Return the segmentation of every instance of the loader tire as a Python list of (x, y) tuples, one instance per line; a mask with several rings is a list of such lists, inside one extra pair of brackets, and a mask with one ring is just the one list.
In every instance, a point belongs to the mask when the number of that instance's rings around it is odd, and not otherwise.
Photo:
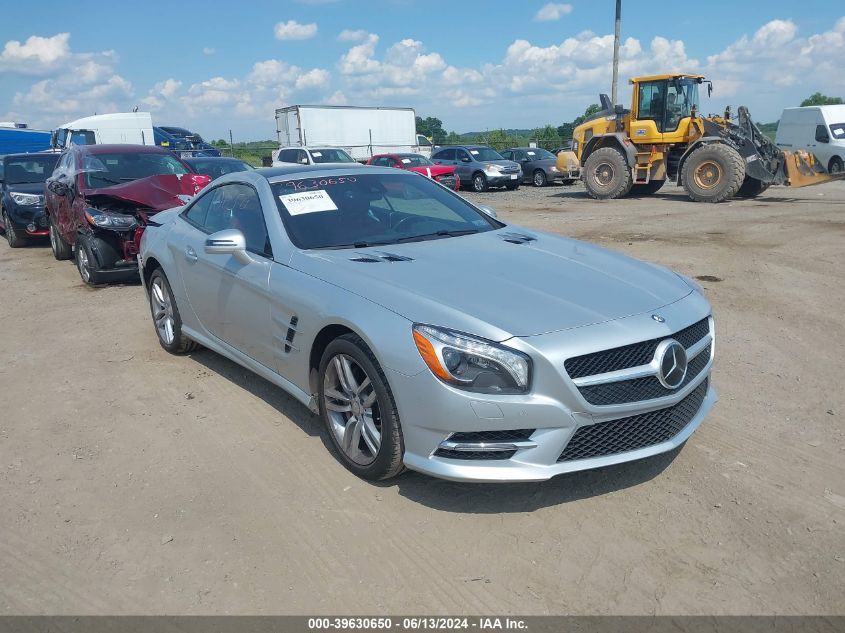
[(584, 181), (587, 192), (591, 197), (601, 200), (618, 198), (627, 194), (632, 186), (632, 174), (625, 157), (618, 149), (611, 147), (606, 147), (595, 150), (587, 159), (584, 165)]
[(682, 169), (682, 180), (684, 189), (693, 201), (715, 203), (731, 199), (737, 194), (745, 179), (745, 163), (738, 152), (725, 144), (715, 143), (702, 146), (692, 152), (685, 162)]
[(735, 195), (736, 198), (749, 199), (757, 197), (765, 191), (771, 184), (746, 176), (741, 186)]
[(628, 195), (630, 197), (635, 197), (651, 195), (660, 190), (666, 182), (665, 180), (652, 180), (644, 184), (634, 184), (631, 189)]

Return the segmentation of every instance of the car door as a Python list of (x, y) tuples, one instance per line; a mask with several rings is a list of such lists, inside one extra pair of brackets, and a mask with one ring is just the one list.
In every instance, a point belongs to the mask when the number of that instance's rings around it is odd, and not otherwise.
[(82, 181), (85, 177), (84, 173), (77, 173), (76, 164), (77, 156), (75, 152), (68, 151), (63, 158), (63, 166), (55, 175), (54, 180), (67, 188), (65, 195), (55, 195), (55, 209), (56, 213), (55, 224), (64, 240), (71, 244), (75, 242), (77, 223), (73, 210), (74, 199), (80, 192)]
[[(171, 239), (175, 260), (181, 264), (181, 272), (187, 298), (198, 319), (208, 333), (256, 361), (272, 369), (274, 365), (270, 318), (269, 280), (272, 257), (263, 211), (257, 192), (251, 185), (244, 183), (225, 183), (197, 200), (209, 199), (204, 205), (193, 205), (182, 214), (179, 235)], [(251, 261), (245, 263), (229, 254), (205, 253), (205, 241), (209, 235), (225, 229), (238, 229), (244, 234)]]
[(437, 164), (450, 166), (454, 166), (455, 162), (455, 149), (445, 149), (440, 152), (439, 151), (433, 159), (433, 161)]
[(470, 182), (472, 179), (472, 175), (474, 171), (473, 159), (467, 151), (463, 149), (455, 149), (455, 159), (452, 164), (456, 166), (456, 171), (463, 182)]

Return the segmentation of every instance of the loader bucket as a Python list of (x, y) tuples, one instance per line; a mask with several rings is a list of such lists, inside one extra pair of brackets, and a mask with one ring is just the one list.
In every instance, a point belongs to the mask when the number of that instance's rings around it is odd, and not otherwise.
[(793, 152), (784, 150), (784, 168), (788, 187), (804, 187), (845, 178), (845, 174), (830, 175), (819, 163), (815, 156), (802, 150)]
[(571, 151), (562, 151), (557, 154), (556, 166), (565, 179), (572, 180), (578, 180), (581, 176), (581, 170), (580, 163), (575, 153)]

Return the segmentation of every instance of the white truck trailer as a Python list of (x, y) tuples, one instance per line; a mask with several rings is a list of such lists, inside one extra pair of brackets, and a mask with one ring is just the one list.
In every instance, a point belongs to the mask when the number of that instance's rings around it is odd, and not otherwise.
[(416, 118), (414, 108), (295, 105), (275, 110), (279, 147), (305, 146), (310, 147), (343, 147), (356, 161), (365, 161), (375, 154), (390, 153), (418, 153), (427, 157), (431, 156), (431, 142), (424, 136), (416, 133)]

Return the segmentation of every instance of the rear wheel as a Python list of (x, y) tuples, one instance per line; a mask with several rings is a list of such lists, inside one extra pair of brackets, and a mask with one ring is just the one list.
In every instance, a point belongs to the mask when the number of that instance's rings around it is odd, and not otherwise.
[(49, 222), (49, 233), (51, 248), (53, 255), (56, 260), (70, 260), (73, 256), (73, 251), (71, 245), (66, 242), (61, 236), (58, 230), (53, 223), (51, 218)]
[(5, 209), (0, 209), (5, 228), (5, 236), (11, 248), (19, 248), (23, 246), (27, 243), (25, 237), (21, 236), (17, 231), (6, 214)]
[(841, 174), (845, 170), (845, 166), (842, 159), (836, 156), (835, 156), (829, 161), (828, 172), (831, 174)]
[(477, 192), (484, 192), (488, 190), (488, 183), (486, 178), (483, 173), (477, 171), (472, 178), (472, 182), (473, 190)]
[(533, 181), (534, 186), (538, 187), (542, 187), (547, 185), (547, 178), (545, 172), (542, 170), (535, 170), (532, 181)]
[(183, 334), (181, 317), (169, 283), (163, 271), (159, 268), (154, 271), (150, 278), (149, 289), (150, 308), (157, 336), (161, 346), (170, 353), (175, 354), (187, 353), (197, 349), (198, 344)]
[(632, 176), (625, 157), (618, 149), (611, 147), (605, 147), (596, 150), (585, 160), (584, 171), (584, 181), (588, 194), (595, 199), (613, 199), (626, 195), (632, 186)]
[(665, 183), (665, 179), (663, 180), (651, 180), (647, 183), (643, 184), (634, 184), (630, 190), (628, 195), (633, 197), (651, 195), (655, 193), (661, 189)]
[(737, 151), (721, 142), (701, 146), (692, 152), (683, 165), (682, 172), (683, 187), (691, 199), (698, 202), (718, 203), (734, 197), (745, 180), (745, 167), (743, 159)]
[(336, 339), (328, 345), (321, 360), (319, 372), (319, 400), (320, 414), (327, 428), (332, 443), (346, 468), (360, 477), (372, 480), (387, 479), (398, 475), (404, 468), (402, 461), (404, 447), (397, 409), (385, 376), (371, 350), (361, 338), (353, 334), (347, 334)]
[(771, 184), (746, 176), (741, 186), (735, 195), (736, 198), (741, 198), (746, 199), (753, 198), (763, 193)]

